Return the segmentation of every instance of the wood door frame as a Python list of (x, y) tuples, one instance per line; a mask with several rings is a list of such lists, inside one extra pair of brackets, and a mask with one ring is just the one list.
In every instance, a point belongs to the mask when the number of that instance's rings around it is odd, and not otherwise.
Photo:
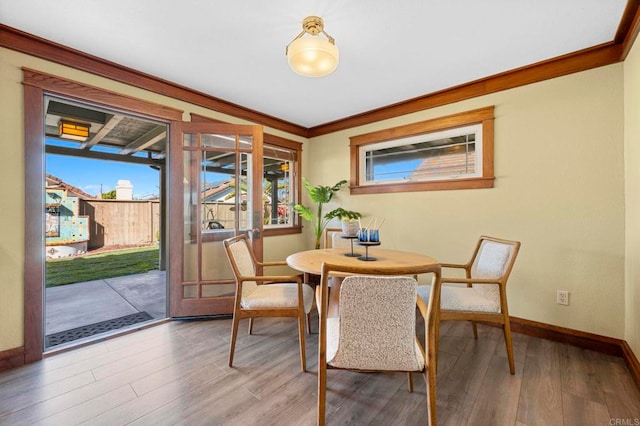
[(44, 226), (42, 215), (44, 208), (43, 192), (44, 178), (44, 139), (44, 98), (48, 95), (70, 99), (108, 109), (113, 109), (162, 122), (168, 125), (173, 121), (181, 120), (183, 111), (178, 109), (146, 101), (97, 87), (88, 85), (31, 69), (23, 67), (24, 105), (25, 202), (24, 293), (24, 364), (42, 359), (44, 350), (43, 339), (44, 273), (45, 263), (43, 245)]

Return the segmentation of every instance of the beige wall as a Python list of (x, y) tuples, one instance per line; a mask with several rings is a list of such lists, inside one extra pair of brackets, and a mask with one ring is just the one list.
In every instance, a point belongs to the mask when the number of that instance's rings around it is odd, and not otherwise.
[[(420, 251), (443, 261), (460, 262), (467, 261), (479, 236), (485, 234), (522, 241), (522, 246), (508, 289), (510, 311), (514, 316), (618, 338), (624, 338), (624, 251), (623, 66), (618, 64), (551, 80), (312, 139), (309, 148), (315, 161), (307, 166), (306, 176), (315, 184), (332, 184), (342, 178), (349, 178), (349, 136), (487, 106), (495, 104), (495, 189), (422, 192), (348, 196), (348, 191), (337, 193), (341, 203), (366, 215), (387, 219), (380, 234), (384, 247)], [(557, 289), (570, 291), (570, 306), (556, 305)]]
[(626, 183), (625, 187), (626, 211), (626, 255), (625, 330), (625, 339), (633, 350), (637, 358), (640, 358), (640, 118), (640, 43), (636, 42), (624, 64), (624, 83), (625, 93), (624, 98), (625, 112), (624, 119), (625, 159), (625, 171)]
[[(4, 182), (0, 187), (0, 199), (7, 201), (0, 215), (0, 274), (3, 278), (0, 282), (0, 351), (16, 348), (23, 345), (23, 285), (24, 273), (23, 269), (24, 255), (24, 152), (22, 66), (27, 67), (83, 83), (104, 88), (131, 96), (184, 110), (183, 119), (187, 121), (191, 112), (241, 124), (247, 122), (196, 106), (99, 77), (5, 49), (0, 48), (0, 181)], [(265, 242), (265, 260), (283, 259), (286, 255), (305, 248), (303, 239), (298, 235), (269, 237)], [(265, 131), (283, 137), (305, 143), (306, 139), (266, 127)]]
[[(623, 64), (618, 64), (523, 87), (316, 138), (303, 146), (303, 174), (314, 184), (332, 184), (349, 176), (348, 136), (495, 104), (495, 189), (444, 191), (350, 196), (347, 190), (340, 191), (336, 199), (345, 207), (386, 219), (382, 232), (383, 246), (424, 252), (444, 261), (466, 261), (479, 235), (486, 234), (521, 240), (523, 244), (508, 290), (512, 315), (519, 317), (629, 340), (638, 352), (638, 330), (630, 331), (638, 319), (637, 304), (639, 279), (625, 291), (624, 271), (625, 231), (623, 112)], [(0, 271), (4, 278), (0, 285), (0, 351), (21, 346), (23, 342), (23, 232), (24, 166), (23, 143), (22, 66), (28, 67), (185, 110), (184, 119), (192, 112), (237, 122), (242, 121), (162, 96), (0, 48), (0, 132), (2, 151), (0, 158), (0, 179), (12, 185), (0, 185), (2, 200), (12, 200), (16, 208), (3, 210), (0, 222)], [(289, 253), (311, 247), (312, 241), (308, 225), (302, 238), (298, 235), (267, 238), (265, 245), (265, 260), (283, 259)], [(557, 306), (555, 298), (556, 289), (571, 291), (571, 306)], [(267, 128), (273, 134), (304, 142), (302, 138)], [(632, 148), (630, 141), (631, 126), (627, 126), (627, 152)], [(627, 208), (640, 203), (639, 196), (628, 201)], [(635, 164), (627, 165), (628, 178)], [(626, 268), (639, 264), (631, 259)], [(636, 243), (640, 242), (640, 231), (635, 234)], [(627, 299), (627, 314), (625, 318), (625, 295)]]
[(3, 182), (0, 186), (0, 200), (11, 200), (12, 208), (4, 208), (0, 214), (0, 272), (2, 279), (0, 283), (0, 351), (22, 346), (23, 342), (22, 318), (23, 314), (23, 300), (24, 222), (23, 216), (24, 184), (23, 105), (20, 69), (11, 60), (7, 52), (0, 48), (0, 178)]

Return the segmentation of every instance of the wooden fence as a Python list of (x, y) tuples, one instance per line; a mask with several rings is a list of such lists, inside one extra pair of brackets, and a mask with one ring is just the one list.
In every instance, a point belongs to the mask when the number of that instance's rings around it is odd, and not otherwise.
[(80, 215), (85, 215), (89, 217), (89, 233), (90, 237), (88, 246), (89, 250), (104, 247), (122, 245), (149, 244), (158, 241), (159, 235), (160, 213), (160, 205), (158, 200), (147, 201), (129, 200), (82, 200), (80, 204)]
[[(145, 201), (133, 200), (114, 200), (89, 199), (80, 201), (79, 210), (79, 215), (89, 217), (89, 235), (88, 250), (111, 246), (124, 245), (151, 244), (158, 241), (160, 229), (160, 205), (158, 200)], [(201, 216), (203, 229), (214, 229), (221, 225), (226, 228), (233, 228), (236, 220), (236, 213), (233, 203), (216, 202), (202, 204)], [(247, 212), (242, 208), (238, 218), (241, 227), (247, 225)], [(270, 219), (271, 206), (267, 204), (265, 214), (266, 220)]]

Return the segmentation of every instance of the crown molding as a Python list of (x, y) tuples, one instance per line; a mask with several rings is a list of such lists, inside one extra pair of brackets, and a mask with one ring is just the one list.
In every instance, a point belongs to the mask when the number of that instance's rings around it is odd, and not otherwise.
[(307, 133), (310, 138), (407, 114), (509, 89), (594, 68), (624, 61), (640, 31), (640, 0), (628, 0), (613, 41), (603, 44), (512, 70), (432, 93), (320, 125), (309, 128)]
[(640, 31), (640, 0), (628, 0), (615, 35), (614, 39), (610, 42), (463, 84), (312, 127), (307, 128), (203, 93), (50, 41), (4, 25), (0, 23), (0, 46), (154, 92), (239, 118), (306, 138), (311, 138), (427, 109), (445, 105), (582, 71), (624, 61)]
[(171, 82), (103, 59), (30, 34), (0, 23), (0, 46), (36, 57), (84, 71), (103, 77), (200, 106), (252, 122), (307, 138), (307, 128), (241, 106)]
[(390, 105), (310, 128), (309, 133), (310, 138), (375, 122), (469, 99), (558, 77), (618, 62), (621, 60), (622, 45), (611, 42), (605, 44), (569, 54), (488, 77)]
[(628, 0), (628, 2), (619, 25), (614, 42), (622, 44), (623, 50), (621, 60), (625, 60), (635, 41), (640, 31), (640, 0)]

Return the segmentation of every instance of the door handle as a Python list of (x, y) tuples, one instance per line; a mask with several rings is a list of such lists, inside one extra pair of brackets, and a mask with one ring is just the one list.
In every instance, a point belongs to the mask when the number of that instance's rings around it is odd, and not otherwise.
[[(258, 224), (261, 219), (261, 211), (254, 210), (252, 213), (252, 224)], [(252, 234), (254, 239), (260, 239), (260, 229), (258, 228), (253, 228), (252, 230)]]

